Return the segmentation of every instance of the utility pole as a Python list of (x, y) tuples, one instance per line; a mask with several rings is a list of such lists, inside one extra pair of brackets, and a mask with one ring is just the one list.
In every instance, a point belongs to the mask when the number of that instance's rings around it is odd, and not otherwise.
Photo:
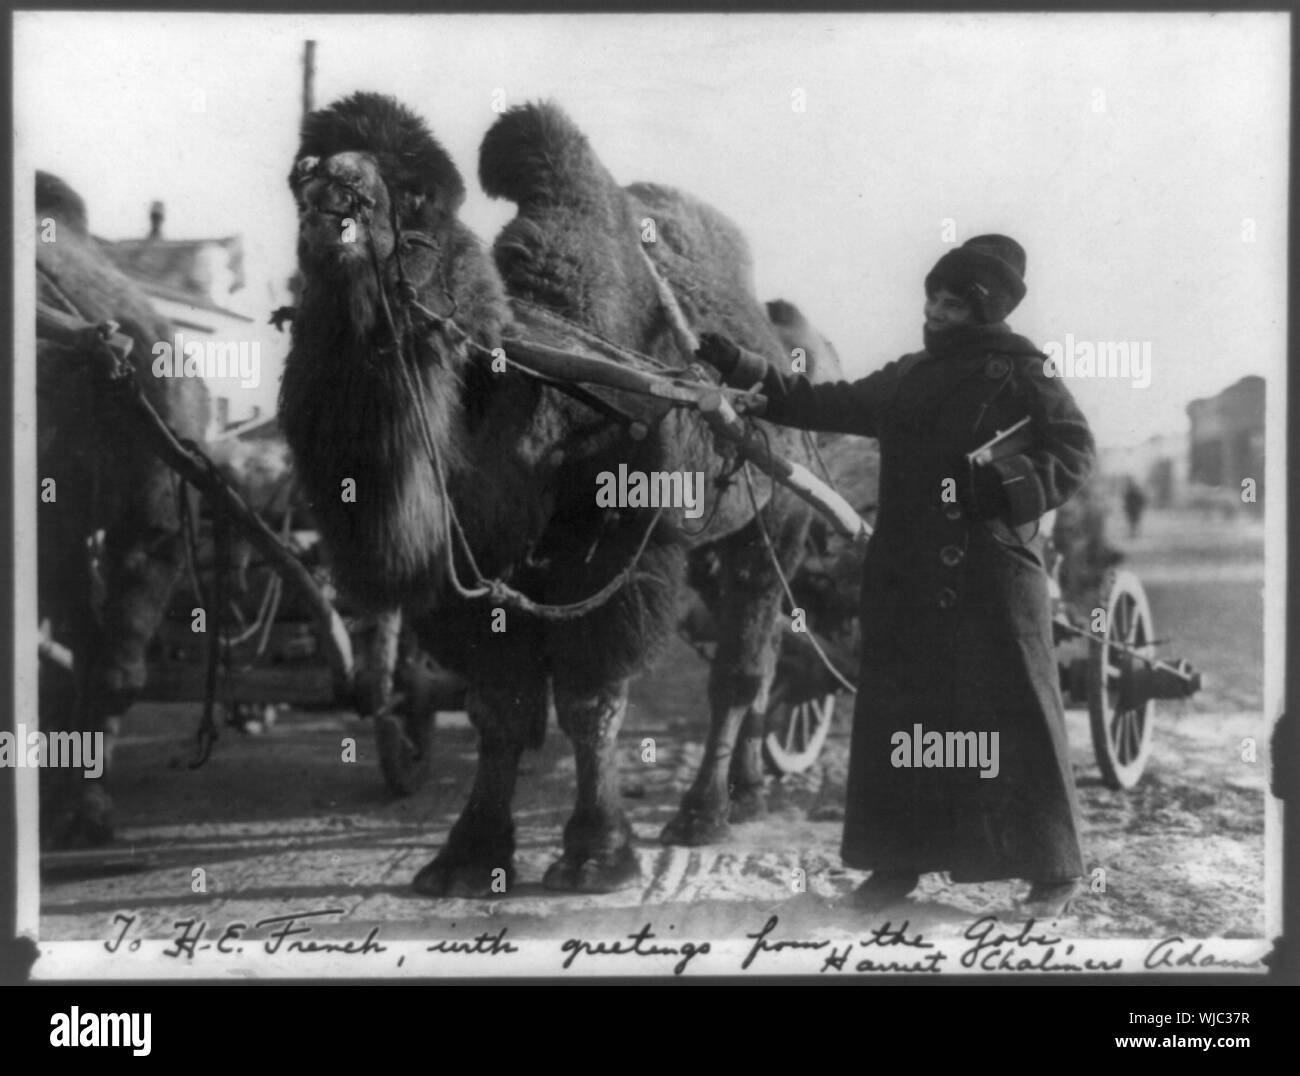
[(315, 54), (316, 50), (316, 42), (308, 39), (304, 44), (303, 60), (302, 101), (302, 112), (304, 117), (314, 111)]
[[(302, 59), (302, 115), (304, 119), (315, 110), (314, 100), (315, 80), (316, 69), (315, 64), (316, 44), (315, 40), (306, 40), (304, 44)], [(295, 269), (288, 282), (289, 291), (295, 306), (301, 304), (303, 284), (301, 273)]]

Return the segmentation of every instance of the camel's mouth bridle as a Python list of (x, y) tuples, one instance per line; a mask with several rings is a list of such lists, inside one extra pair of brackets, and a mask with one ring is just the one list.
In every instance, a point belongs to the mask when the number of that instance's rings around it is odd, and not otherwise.
[[(362, 189), (358, 182), (344, 180), (334, 175), (323, 174), (321, 170), (322, 162), (319, 157), (309, 156), (299, 160), (295, 167), (292, 180), (292, 188), (300, 206), (300, 212), (309, 211), (342, 219), (352, 218), (361, 223), (368, 220), (376, 205), (376, 200)], [(345, 209), (340, 210), (328, 209), (318, 205), (307, 206), (303, 197), (303, 188), (314, 179), (324, 182), (328, 190), (341, 190), (344, 194)]]
[[(292, 175), (291, 186), (300, 207), (300, 215), (307, 212), (333, 217), (340, 221), (351, 220), (366, 230), (364, 237), (376, 283), (385, 308), (386, 319), (397, 349), (402, 350), (410, 330), (410, 309), (436, 322), (453, 317), (459, 306), (444, 282), (439, 287), (451, 308), (447, 313), (435, 315), (417, 301), (418, 286), (409, 279), (404, 255), (409, 247), (420, 246), (439, 254), (442, 246), (426, 231), (402, 227), (398, 210), (399, 201), (393, 188), (382, 175), (377, 177), (387, 197), (389, 224), (393, 239), (393, 248), (387, 259), (395, 268), (395, 297), (400, 306), (399, 320), (406, 322), (401, 328), (388, 305), (385, 275), (370, 225), (379, 201), (363, 189), (359, 181), (345, 179), (322, 171), (322, 158), (307, 155), (297, 162)], [(332, 209), (317, 205), (307, 205), (302, 189), (314, 179), (325, 183), (328, 192), (341, 191), (344, 209)]]

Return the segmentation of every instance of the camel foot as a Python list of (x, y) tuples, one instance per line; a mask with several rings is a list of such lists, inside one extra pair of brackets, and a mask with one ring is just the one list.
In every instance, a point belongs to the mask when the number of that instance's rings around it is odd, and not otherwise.
[(567, 853), (549, 867), (543, 879), (544, 887), (553, 890), (590, 893), (614, 892), (637, 883), (641, 877), (639, 860), (631, 848), (625, 846), (612, 852), (594, 856)]
[(101, 789), (93, 787), (81, 794), (74, 808), (54, 822), (52, 833), (48, 842), (48, 847), (55, 850), (75, 850), (105, 847), (114, 841), (113, 805), (110, 795)]
[(693, 847), (725, 842), (731, 835), (726, 811), (697, 810), (683, 805), (675, 816), (665, 827), (660, 836), (662, 844)]
[(728, 819), (733, 824), (749, 822), (765, 816), (768, 810), (766, 797), (762, 785), (746, 789), (732, 789)]
[(488, 898), (507, 894), (514, 884), (515, 876), (513, 865), (509, 858), (494, 862), (454, 862), (439, 855), (418, 872), (412, 884), (416, 892), (424, 896), (439, 898), (452, 897)]

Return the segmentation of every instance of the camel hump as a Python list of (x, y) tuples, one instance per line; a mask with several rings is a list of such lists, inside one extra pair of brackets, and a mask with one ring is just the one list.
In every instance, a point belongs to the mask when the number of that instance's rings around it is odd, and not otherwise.
[(655, 223), (655, 242), (665, 244), (673, 253), (693, 261), (712, 261), (720, 264), (731, 264), (747, 276), (752, 270), (752, 256), (749, 244), (739, 226), (717, 208), (679, 189), (655, 183), (636, 182), (625, 187), (644, 223), (647, 218)]
[(305, 117), (302, 123), (300, 143), (296, 159), (311, 156), (325, 158), (344, 152), (364, 152), (374, 157), (387, 184), (424, 195), (453, 213), (466, 197), (464, 183), (452, 159), (431, 133), (422, 118), (392, 97), (372, 92), (357, 92)]
[(811, 381), (818, 382), (842, 379), (844, 375), (841, 361), (833, 344), (814, 327), (796, 305), (782, 298), (766, 303), (767, 314), (788, 355), (796, 348), (802, 349), (806, 360), (806, 372)]
[(78, 235), (85, 236), (88, 232), (87, 214), (84, 200), (60, 178), (49, 173), (37, 171), (35, 187), (37, 216), (55, 218)]
[(607, 199), (615, 184), (599, 160), (586, 137), (558, 105), (548, 101), (517, 106), (506, 111), (487, 132), (480, 148), (479, 179), (484, 190), (490, 197), (507, 199), (517, 203), (530, 202), (576, 204)]
[(202, 441), (208, 420), (209, 396), (204, 380), (192, 377), (160, 378), (149, 374), (157, 343), (173, 341), (173, 325), (157, 311), (139, 285), (123, 273), (89, 232), (85, 201), (61, 179), (48, 173), (36, 174), (37, 227), (45, 216), (57, 220), (60, 231), (55, 242), (36, 242), (35, 257), (37, 299), (62, 309), (67, 302), (91, 323), (111, 318), (134, 341), (130, 359), (145, 394), (179, 436)]
[(794, 331), (804, 331), (809, 325), (807, 319), (796, 305), (786, 300), (778, 299), (766, 302), (769, 317), (773, 324), (780, 327), (788, 328)]

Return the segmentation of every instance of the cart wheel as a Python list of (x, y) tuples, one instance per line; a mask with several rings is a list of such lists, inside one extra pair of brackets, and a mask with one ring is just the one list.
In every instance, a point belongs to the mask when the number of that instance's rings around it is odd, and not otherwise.
[(1105, 597), (1106, 631), (1101, 645), (1092, 644), (1088, 665), (1088, 703), (1094, 749), (1105, 783), (1113, 789), (1131, 789), (1140, 780), (1152, 745), (1154, 699), (1134, 704), (1127, 695), (1136, 658), (1114, 647), (1114, 643), (1124, 643), (1141, 653), (1152, 655), (1155, 636), (1149, 604), (1138, 577), (1130, 571), (1117, 571), (1112, 574)]
[(773, 699), (773, 707), (768, 719), (769, 730), (763, 740), (763, 755), (770, 771), (779, 776), (801, 772), (809, 768), (817, 759), (823, 747), (833, 722), (837, 697), (834, 692), (824, 696), (792, 704), (778, 697)]
[(423, 785), (431, 773), (432, 746), (436, 711), (428, 708), (416, 714), (407, 713), (405, 703), (398, 712), (380, 715), (374, 720), (381, 772), (388, 787), (396, 796), (405, 797), (415, 794)]

